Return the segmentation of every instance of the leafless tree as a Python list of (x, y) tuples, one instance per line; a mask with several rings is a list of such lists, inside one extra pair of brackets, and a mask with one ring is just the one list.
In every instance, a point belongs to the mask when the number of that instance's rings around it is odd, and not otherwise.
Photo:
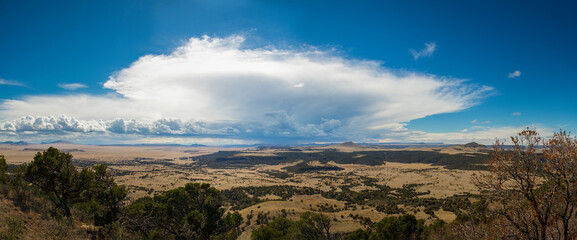
[(559, 190), (559, 184), (551, 184), (545, 170), (548, 166), (548, 161), (538, 151), (542, 145), (542, 139), (535, 130), (527, 129), (511, 138), (513, 144), (511, 150), (506, 150), (503, 142), (497, 141), (494, 146), (493, 157), (488, 163), (489, 172), (476, 177), (474, 181), (480, 189), (487, 193), (487, 197), (492, 203), (491, 208), (495, 213), (503, 217), (517, 232), (522, 239), (547, 239), (547, 233), (552, 224)]
[(569, 135), (571, 134), (560, 130), (560, 132), (554, 134), (553, 138), (546, 142), (543, 152), (544, 166), (544, 178), (550, 187), (556, 190), (553, 202), (556, 204), (552, 210), (553, 218), (552, 224), (554, 229), (550, 236), (555, 239), (576, 239), (575, 228), (571, 229), (574, 224), (570, 224), (574, 219), (577, 208), (577, 140)]

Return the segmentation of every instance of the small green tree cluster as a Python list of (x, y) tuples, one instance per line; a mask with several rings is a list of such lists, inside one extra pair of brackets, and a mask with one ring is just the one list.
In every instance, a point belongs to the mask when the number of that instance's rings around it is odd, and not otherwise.
[(129, 227), (142, 233), (148, 238), (160, 233), (166, 236), (172, 236), (177, 239), (235, 239), (240, 235), (240, 231), (239, 227), (243, 221), (242, 217), (239, 213), (235, 213), (224, 215), (225, 210), (222, 206), (222, 198), (220, 192), (209, 184), (189, 183), (184, 186), (168, 191), (164, 194), (156, 196), (153, 198), (144, 198), (134, 203), (127, 208), (128, 213), (132, 220)]
[(332, 239), (333, 234), (331, 232), (331, 219), (325, 215), (310, 212), (306, 212), (301, 215), (300, 220), (296, 221), (292, 221), (283, 217), (278, 217), (268, 224), (253, 231), (251, 237), (254, 240), (270, 240), (274, 239), (281, 240), (285, 239), (310, 240), (319, 240), (326, 239), (324, 240)]
[(396, 240), (400, 240), (421, 239), (423, 233), (425, 228), (424, 225), (424, 220), (417, 220), (414, 215), (406, 214), (398, 217), (394, 216), (384, 218), (379, 222), (374, 223), (372, 227), (366, 230), (359, 229), (346, 236), (345, 240), (376, 240), (381, 239)]
[(107, 165), (103, 164), (92, 166), (93, 176), (93, 180), (89, 191), (90, 201), (84, 203), (83, 205), (88, 207), (95, 217), (95, 223), (97, 226), (101, 226), (109, 224), (118, 220), (123, 202), (127, 195), (127, 191), (126, 187), (117, 185), (113, 177), (107, 170)]
[(98, 233), (112, 225), (119, 226), (118, 217), (122, 203), (126, 197), (127, 191), (125, 187), (117, 185), (112, 176), (107, 170), (107, 166), (103, 164), (80, 169), (72, 164), (72, 155), (61, 152), (57, 148), (50, 147), (45, 151), (37, 153), (34, 157), (33, 161), (11, 169), (13, 173), (8, 173), (8, 167), (4, 157), (0, 157), (0, 187), (2, 187), (4, 196), (26, 212), (31, 210), (40, 214), (46, 219), (46, 224), (54, 224), (66, 226), (62, 229), (74, 229), (73, 214), (77, 221), (94, 221), (94, 225), (98, 226)]
[(33, 185), (45, 193), (58, 209), (62, 210), (65, 217), (72, 218), (71, 207), (73, 204), (90, 203), (97, 209), (95, 219), (102, 219), (102, 209), (106, 209), (105, 211), (109, 216), (107, 221), (102, 223), (109, 223), (115, 220), (121, 203), (126, 196), (126, 190), (123, 186), (118, 186), (108, 172), (105, 164), (97, 165), (92, 168), (83, 168), (79, 170), (72, 163), (72, 154), (61, 152), (57, 148), (50, 147), (45, 151), (36, 153), (32, 162), (24, 164), (17, 170), (18, 174), (24, 181)]
[(3, 155), (0, 155), (0, 184), (7, 184), (9, 180), (7, 172), (8, 168), (6, 161), (6, 160)]

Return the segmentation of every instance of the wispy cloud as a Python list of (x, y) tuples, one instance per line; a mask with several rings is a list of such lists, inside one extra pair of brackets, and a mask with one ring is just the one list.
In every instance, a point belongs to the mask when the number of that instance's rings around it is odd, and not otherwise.
[(519, 112), (514, 112), (510, 114), (513, 116), (519, 116), (522, 114)]
[(475, 119), (473, 120), (469, 123), (474, 124), (482, 124), (480, 125), (484, 124), (488, 124), (492, 122), (488, 120), (484, 121), (481, 121), (483, 122), (476, 120), (478, 119)]
[(83, 84), (79, 83), (62, 83), (57, 85), (60, 86), (58, 87), (68, 90), (75, 90), (81, 88), (87, 88), (87, 86)]
[(522, 73), (518, 70), (515, 71), (508, 74), (508, 78), (516, 78), (520, 77)]
[[(104, 83), (104, 87), (117, 93), (109, 95), (91, 95), (83, 94), (55, 96), (29, 96), (19, 100), (6, 100), (0, 104), (0, 120), (4, 120), (4, 131), (25, 133), (15, 126), (39, 122), (52, 123), (42, 127), (27, 129), (31, 131), (56, 132), (97, 132), (119, 134), (145, 134), (158, 133), (181, 136), (196, 133), (188, 129), (194, 126), (201, 126), (205, 135), (226, 136), (242, 139), (302, 139), (313, 141), (321, 139), (336, 140), (343, 139), (352, 140), (382, 137), (391, 132), (404, 132), (406, 123), (412, 120), (436, 114), (455, 112), (471, 107), (492, 92), (492, 87), (469, 84), (464, 80), (410, 72), (401, 73), (385, 68), (378, 62), (342, 58), (330, 51), (320, 51), (315, 48), (305, 49), (243, 48), (244, 36), (231, 36), (227, 38), (193, 38), (170, 54), (143, 56), (126, 68), (113, 75)], [(156, 123), (169, 119), (179, 124), (160, 125)], [(79, 131), (65, 126), (78, 126)]]
[(4, 85), (19, 86), (25, 86), (24, 84), (17, 81), (12, 80), (8, 80), (0, 78), (0, 85)]
[[(408, 142), (430, 142), (459, 143), (475, 142), (488, 145), (494, 144), (497, 139), (510, 143), (510, 136), (514, 136), (519, 132), (528, 127), (526, 126), (503, 126), (499, 127), (479, 126), (474, 128), (462, 130), (458, 132), (432, 133), (421, 131), (407, 131), (390, 135), (391, 138), (403, 139)], [(553, 132), (553, 129), (544, 126), (540, 124), (531, 124), (530, 127), (535, 128), (544, 136), (545, 136)]]
[(425, 48), (418, 51), (414, 49), (410, 49), (410, 52), (413, 56), (415, 60), (417, 60), (422, 57), (428, 57), (432, 56), (435, 51), (437, 50), (437, 46), (435, 42), (428, 42), (430, 43), (425, 43)]

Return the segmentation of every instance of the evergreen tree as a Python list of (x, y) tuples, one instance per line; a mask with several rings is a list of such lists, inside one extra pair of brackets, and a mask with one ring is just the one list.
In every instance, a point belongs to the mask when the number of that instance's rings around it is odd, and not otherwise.
[(168, 234), (172, 234), (177, 239), (209, 239), (219, 236), (226, 238), (236, 238), (240, 233), (237, 228), (242, 222), (242, 216), (238, 213), (230, 214), (224, 217), (224, 213), (225, 209), (221, 207), (222, 202), (222, 198), (219, 191), (208, 184), (189, 183), (184, 186), (168, 191), (162, 195), (156, 196), (149, 202), (144, 205), (143, 213), (156, 228)]
[(86, 168), (78, 171), (71, 161), (72, 157), (69, 153), (64, 153), (55, 148), (51, 147), (42, 153), (38, 152), (31, 163), (24, 164), (21, 169), (21, 176), (28, 182), (37, 187), (41, 190), (46, 193), (59, 209), (63, 210), (65, 217), (71, 217), (71, 213), (70, 208), (72, 204), (83, 201), (89, 193), (93, 178), (93, 172)]

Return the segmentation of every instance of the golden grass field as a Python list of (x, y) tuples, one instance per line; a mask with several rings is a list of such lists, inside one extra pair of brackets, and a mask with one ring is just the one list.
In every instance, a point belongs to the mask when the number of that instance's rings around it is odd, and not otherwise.
[[(191, 157), (213, 153), (223, 149), (208, 147), (158, 146), (96, 146), (60, 143), (49, 145), (44, 144), (32, 145), (0, 145), (0, 155), (4, 155), (8, 163), (14, 165), (30, 162), (36, 153), (51, 146), (72, 154), (76, 163), (107, 163), (116, 176), (116, 182), (129, 188), (129, 202), (141, 197), (154, 195), (193, 182), (209, 183), (218, 189), (229, 189), (234, 187), (255, 186), (289, 185), (319, 189), (325, 191), (336, 189), (347, 181), (359, 183), (350, 190), (357, 191), (374, 188), (361, 183), (360, 178), (365, 177), (376, 179), (381, 184), (399, 188), (406, 184), (418, 184), (416, 188), (417, 192), (431, 192), (421, 197), (445, 198), (455, 194), (476, 193), (477, 190), (470, 180), (475, 171), (461, 170), (450, 170), (440, 166), (418, 163), (400, 163), (388, 162), (382, 165), (372, 166), (356, 164), (339, 164), (329, 161), (330, 165), (338, 166), (344, 170), (294, 174), (285, 179), (273, 177), (269, 172), (284, 172), (283, 167), (297, 164), (298, 162), (276, 165), (257, 165), (252, 167), (229, 169), (217, 169), (199, 166), (189, 167), (194, 163)], [(296, 195), (285, 201), (281, 201), (279, 196), (270, 195), (263, 198), (270, 200), (249, 207), (240, 211), (244, 217), (251, 213), (267, 212), (272, 216), (279, 215), (284, 208), (289, 218), (296, 220), (300, 214), (306, 211), (317, 210), (315, 206), (327, 204), (340, 208), (344, 207), (344, 202), (324, 198), (319, 195)], [(358, 221), (350, 217), (349, 214), (357, 214), (378, 221), (387, 215), (369, 207), (359, 207), (355, 210), (348, 210), (326, 213), (331, 219), (337, 219), (333, 223), (333, 229), (337, 232), (349, 232), (362, 227)], [(356, 145), (352, 146), (334, 145), (302, 149), (305, 151), (320, 151), (329, 148), (344, 152), (383, 150), (378, 148), (367, 148)], [(432, 148), (402, 149), (407, 150), (434, 151), (452, 154), (459, 153), (478, 153), (477, 149), (457, 147), (448, 147), (444, 148)], [(238, 155), (249, 156), (273, 156), (283, 150), (271, 149), (258, 150), (251, 148), (240, 148), (227, 150), (243, 151)], [(456, 217), (452, 212), (440, 210), (434, 213), (438, 218), (450, 222)], [(246, 225), (241, 239), (250, 239), (250, 233), (256, 226), (253, 219), (252, 225)], [(430, 221), (431, 217), (419, 209), (411, 209), (417, 217)], [(322, 164), (318, 162), (310, 162), (309, 165)]]

